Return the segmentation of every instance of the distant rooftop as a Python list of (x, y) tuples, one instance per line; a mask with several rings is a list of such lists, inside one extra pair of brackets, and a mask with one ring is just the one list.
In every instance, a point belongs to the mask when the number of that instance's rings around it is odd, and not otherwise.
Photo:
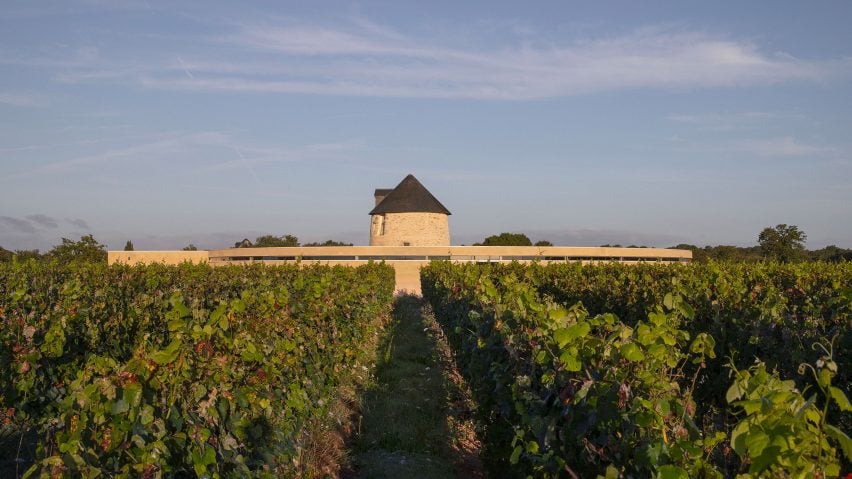
[(413, 175), (409, 174), (392, 190), (380, 189), (376, 189), (376, 196), (382, 196), (379, 192), (383, 193), (387, 192), (383, 200), (368, 214), (373, 215), (391, 213), (422, 212), (433, 213), (438, 213), (450, 215), (450, 211), (435, 198)]

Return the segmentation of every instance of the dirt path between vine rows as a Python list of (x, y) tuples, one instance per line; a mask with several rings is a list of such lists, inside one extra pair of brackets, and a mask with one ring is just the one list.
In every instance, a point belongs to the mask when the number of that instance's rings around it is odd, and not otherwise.
[(472, 402), (460, 374), (456, 370), (445, 339), (431, 314), (424, 313), (420, 298), (413, 296), (400, 296), (396, 302), (388, 340), (384, 345), (377, 367), (375, 380), (362, 399), (360, 423), (349, 453), (349, 468), (341, 475), (346, 478), (485, 478), (479, 458), (480, 445), (471, 418)]

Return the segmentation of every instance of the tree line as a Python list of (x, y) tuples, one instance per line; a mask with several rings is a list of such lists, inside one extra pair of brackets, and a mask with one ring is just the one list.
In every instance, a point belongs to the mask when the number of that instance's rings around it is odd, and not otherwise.
[(46, 253), (40, 253), (38, 249), (9, 251), (0, 246), (0, 262), (23, 261), (31, 259), (55, 259), (63, 263), (80, 262), (87, 262), (91, 263), (100, 262), (105, 262), (107, 258), (107, 253), (106, 246), (100, 243), (90, 234), (81, 237), (79, 241), (76, 241), (63, 237), (60, 244), (55, 246)]
[[(23, 261), (31, 259), (55, 259), (63, 263), (74, 262), (105, 262), (107, 258), (107, 250), (106, 245), (99, 243), (91, 234), (82, 236), (78, 241), (62, 237), (60, 244), (43, 253), (36, 249), (26, 250), (26, 249), (11, 251), (0, 246), (0, 262)], [(258, 237), (253, 243), (246, 239), (236, 243), (234, 247), (296, 247), (301, 246), (312, 247), (351, 246), (353, 244), (330, 240), (322, 242), (312, 242), (301, 245), (297, 237), (289, 234), (283, 236), (265, 235)], [(134, 251), (135, 247), (132, 241), (128, 240), (124, 247), (124, 251)], [(185, 251), (195, 251), (199, 249), (191, 243), (181, 249)]]
[[(808, 250), (804, 247), (807, 235), (795, 225), (780, 224), (773, 227), (766, 227), (759, 233), (756, 246), (743, 247), (727, 245), (707, 246), (701, 247), (690, 244), (678, 244), (672, 249), (684, 249), (692, 251), (694, 261), (700, 262), (713, 261), (755, 262), (766, 260), (774, 260), (782, 262), (821, 261), (829, 262), (852, 261), (852, 250), (832, 245), (816, 250)], [(38, 249), (10, 251), (0, 246), (0, 262), (23, 261), (30, 259), (56, 259), (63, 262), (94, 262), (105, 261), (107, 257), (106, 247), (89, 234), (82, 237), (77, 241), (62, 237), (61, 243), (45, 253), (40, 253)], [(317, 247), (352, 246), (352, 244), (333, 240), (321, 242), (312, 242), (302, 245), (296, 236), (288, 234), (283, 236), (265, 235), (257, 237), (254, 242), (246, 239), (235, 243), (234, 247)], [(473, 246), (554, 246), (551, 241), (541, 240), (533, 243), (527, 235), (522, 233), (503, 232), (499, 234), (488, 236)], [(129, 239), (124, 247), (124, 251), (134, 251), (134, 245)], [(194, 244), (189, 244), (182, 250), (193, 251), (198, 249)], [(618, 244), (606, 244), (601, 247), (622, 247)], [(648, 247), (632, 245), (627, 247)]]
[(534, 245), (528, 236), (522, 233), (516, 233), (504, 232), (497, 235), (488, 236), (481, 242), (472, 244), (472, 246), (554, 246), (550, 241), (544, 240), (538, 241)]
[(312, 242), (301, 245), (298, 238), (293, 235), (288, 234), (283, 236), (265, 235), (256, 238), (255, 242), (251, 242), (246, 239), (240, 242), (235, 243), (235, 247), (253, 247), (257, 248), (264, 247), (297, 247), (301, 246), (310, 247), (352, 246), (352, 243), (346, 243), (333, 240), (327, 240), (324, 242)]
[[(780, 224), (773, 227), (766, 227), (758, 234), (757, 245), (748, 247), (725, 245), (699, 247), (691, 244), (679, 244), (670, 248), (675, 249), (684, 249), (692, 251), (694, 261), (702, 262), (711, 261), (757, 262), (769, 259), (784, 262), (815, 261), (837, 262), (842, 261), (852, 261), (852, 250), (832, 245), (816, 250), (807, 250), (804, 245), (807, 238), (807, 234), (795, 225)], [(481, 242), (474, 243), (473, 246), (554, 246), (550, 241), (543, 240), (533, 243), (528, 236), (522, 233), (505, 232), (487, 237)], [(623, 247), (619, 244), (605, 244), (600, 247)], [(628, 245), (632, 248), (646, 248), (647, 246)]]
[(832, 245), (817, 250), (807, 250), (804, 245), (808, 236), (795, 225), (780, 224), (776, 226), (764, 228), (758, 236), (758, 246), (742, 247), (725, 245), (700, 247), (689, 244), (679, 244), (673, 248), (692, 250), (694, 261), (705, 262), (710, 260), (719, 261), (754, 262), (770, 259), (782, 262), (821, 261), (829, 262), (852, 261), (852, 250)]

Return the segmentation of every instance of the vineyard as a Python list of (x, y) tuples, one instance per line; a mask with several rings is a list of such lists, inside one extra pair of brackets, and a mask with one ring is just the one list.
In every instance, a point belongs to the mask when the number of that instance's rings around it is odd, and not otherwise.
[[(404, 374), (392, 371), (386, 359), (384, 378), (417, 405), (403, 409), (392, 404), (402, 396), (373, 398), (373, 410), (430, 415), (411, 419), (410, 429), (389, 426), (381, 416), (366, 419), (363, 446), (415, 443), (401, 432), (440, 423), (442, 380), (425, 334), (441, 339), (452, 367), (457, 368), (479, 429), (482, 462), (492, 477), (642, 478), (835, 477), (852, 471), (852, 406), (848, 400), (852, 357), (852, 263), (754, 264), (485, 264), (434, 262), (421, 270), (424, 311), (418, 322), (419, 298), (396, 300), (398, 337), (385, 330), (393, 306), (394, 269), (373, 263), (358, 268), (319, 266), (119, 266), (31, 261), (0, 265), (0, 438), (6, 463), (0, 473), (21, 477), (311, 477), (304, 464), (311, 426), (327, 419), (346, 379), (373, 366), (365, 350), (372, 339), (386, 344), (385, 357), (395, 358)], [(406, 336), (408, 351), (393, 351), (394, 342)]]
[(313, 266), (250, 267), (162, 266), (131, 267), (96, 265), (71, 266), (32, 262), (0, 267), (0, 420), (4, 437), (37, 437), (37, 450), (25, 477), (149, 477), (172, 476), (201, 477), (298, 476), (306, 424), (325, 415), (341, 379), (357, 367), (360, 349), (366, 338), (377, 331), (392, 306), (393, 270), (381, 264), (352, 268)]
[(485, 426), (485, 457), (494, 475), (525, 477), (650, 477), (673, 478), (762, 477), (836, 477), (851, 470), (852, 442), (845, 431), (850, 431), (849, 374), (852, 363), (852, 264), (783, 264), (635, 265), (541, 265), (451, 264), (443, 261), (422, 270), (423, 293), (452, 344), (457, 363), (470, 384), (479, 407), (478, 418)]

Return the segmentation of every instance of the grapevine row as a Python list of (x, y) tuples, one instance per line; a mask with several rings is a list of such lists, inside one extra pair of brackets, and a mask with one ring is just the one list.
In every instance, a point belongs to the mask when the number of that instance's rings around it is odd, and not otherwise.
[(250, 267), (164, 266), (66, 266), (31, 262), (0, 267), (0, 417), (5, 429), (37, 431), (39, 438), (37, 461), (26, 474), (31, 477), (151, 477), (188, 475), (202, 477), (293, 476), (302, 446), (302, 431), (308, 422), (325, 414), (341, 377), (355, 367), (360, 346), (388, 313), (392, 303), (393, 269), (383, 265), (368, 265), (358, 268), (311, 266)]
[[(522, 477), (734, 477), (761, 477), (781, 472), (796, 477), (836, 477), (852, 457), (852, 443), (844, 431), (852, 409), (845, 393), (848, 353), (850, 298), (844, 287), (852, 277), (848, 265), (708, 265), (668, 266), (490, 265), (434, 263), (422, 271), (423, 292), (454, 347), (456, 358), (479, 402), (481, 420), (486, 426), (486, 453), (493, 470)], [(789, 332), (800, 339), (774, 351), (765, 343)], [(807, 357), (803, 370), (788, 374), (791, 361)], [(756, 361), (755, 352), (765, 352), (772, 362)], [(805, 342), (812, 339), (822, 345), (814, 350)]]

